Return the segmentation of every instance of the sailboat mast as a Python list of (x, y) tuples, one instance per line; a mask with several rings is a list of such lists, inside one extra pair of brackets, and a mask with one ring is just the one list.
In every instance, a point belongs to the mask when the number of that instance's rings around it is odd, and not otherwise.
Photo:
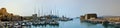
[(36, 3), (35, 1), (34, 8), (34, 14), (36, 14)]
[(52, 15), (52, 9), (50, 12), (50, 15)]
[(38, 7), (38, 16), (40, 16), (40, 11)]

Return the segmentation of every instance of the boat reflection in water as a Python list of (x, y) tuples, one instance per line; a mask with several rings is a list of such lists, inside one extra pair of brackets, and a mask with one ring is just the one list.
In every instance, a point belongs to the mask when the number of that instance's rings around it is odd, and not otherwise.
[(32, 25), (30, 26), (21, 26), (24, 28), (59, 28), (59, 25)]

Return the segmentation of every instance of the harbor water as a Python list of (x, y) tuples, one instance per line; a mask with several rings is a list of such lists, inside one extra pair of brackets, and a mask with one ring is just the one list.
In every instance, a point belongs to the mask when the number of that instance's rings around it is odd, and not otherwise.
[(79, 18), (75, 18), (71, 21), (59, 21), (59, 25), (35, 25), (27, 26), (23, 26), (23, 28), (118, 28), (116, 27), (107, 25), (97, 24), (90, 23), (86, 22), (81, 22)]

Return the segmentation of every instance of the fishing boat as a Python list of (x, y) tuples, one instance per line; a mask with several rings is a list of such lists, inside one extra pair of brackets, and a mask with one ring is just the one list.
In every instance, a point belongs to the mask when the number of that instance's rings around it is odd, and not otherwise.
[(59, 25), (59, 23), (58, 22), (53, 20), (53, 21), (50, 22), (49, 25)]

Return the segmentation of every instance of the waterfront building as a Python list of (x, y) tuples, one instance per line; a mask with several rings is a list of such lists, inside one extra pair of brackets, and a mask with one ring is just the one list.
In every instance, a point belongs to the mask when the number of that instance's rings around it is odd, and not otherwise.
[(96, 19), (97, 18), (97, 14), (91, 13), (93, 14), (87, 14), (85, 15), (85, 19)]
[(84, 20), (91, 19), (96, 19), (97, 18), (97, 14), (93, 13), (89, 14), (87, 14), (80, 16), (80, 19), (86, 19)]
[(85, 19), (85, 16), (80, 16), (80, 19)]
[(26, 18), (22, 20), (32, 20), (33, 18), (33, 16), (23, 16), (23, 18)]

